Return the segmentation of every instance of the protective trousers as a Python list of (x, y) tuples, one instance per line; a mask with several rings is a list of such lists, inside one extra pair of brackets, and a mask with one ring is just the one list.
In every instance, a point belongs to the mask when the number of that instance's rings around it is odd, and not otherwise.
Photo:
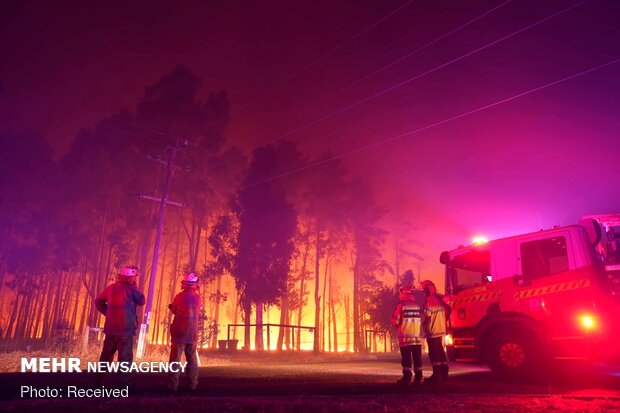
[(446, 355), (443, 346), (443, 337), (427, 338), (427, 342), (429, 351), (429, 356), (433, 369), (433, 375), (428, 379), (431, 381), (447, 381), (448, 377), (448, 365)]
[[(169, 362), (180, 362), (182, 354), (185, 353), (185, 357), (187, 362), (186, 373), (189, 380), (189, 386), (191, 390), (195, 390), (198, 384), (198, 378), (199, 374), (198, 370), (197, 349), (196, 343), (187, 344), (183, 343), (172, 342)], [(172, 390), (177, 390), (179, 385), (179, 372), (171, 372), (169, 375), (168, 387)]]
[[(116, 335), (106, 334), (101, 354), (99, 360), (105, 362), (112, 362), (114, 358), (114, 354), (118, 351), (118, 362), (127, 362), (131, 363), (133, 360), (133, 340), (134, 336), (124, 335)], [(130, 377), (129, 373), (119, 373), (121, 378), (121, 384), (125, 386), (130, 384)], [(98, 377), (98, 381), (100, 385), (103, 385), (105, 373), (100, 373)]]
[(415, 373), (416, 381), (420, 380), (422, 376), (422, 359), (421, 355), (422, 351), (422, 345), (410, 345), (400, 347), (401, 359), (401, 365), (403, 369), (403, 377), (411, 379), (412, 375), (412, 364), (413, 366), (413, 370)]

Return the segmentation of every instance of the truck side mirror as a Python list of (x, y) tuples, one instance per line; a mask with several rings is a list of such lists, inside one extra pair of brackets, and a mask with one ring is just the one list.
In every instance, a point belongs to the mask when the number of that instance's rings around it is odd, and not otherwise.
[(443, 251), (440, 255), (440, 263), (446, 265), (444, 264), (448, 264), (450, 261), (450, 255), (448, 251)]

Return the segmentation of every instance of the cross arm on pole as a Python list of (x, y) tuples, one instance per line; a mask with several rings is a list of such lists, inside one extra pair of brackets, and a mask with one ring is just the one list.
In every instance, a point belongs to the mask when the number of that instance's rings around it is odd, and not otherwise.
[[(162, 202), (162, 198), (139, 193), (138, 195), (140, 199), (145, 199), (153, 201), (160, 203)], [(179, 207), (185, 207), (188, 206), (184, 203), (170, 200), (165, 200), (166, 204), (167, 204)]]

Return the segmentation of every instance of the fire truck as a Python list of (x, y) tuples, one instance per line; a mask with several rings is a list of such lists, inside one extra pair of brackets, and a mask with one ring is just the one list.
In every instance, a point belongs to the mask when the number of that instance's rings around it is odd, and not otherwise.
[(564, 226), (458, 248), (441, 254), (440, 262), (445, 265), (445, 300), (453, 307), (449, 321), (451, 334), (448, 338), (448, 355), (452, 361), (487, 363), (493, 372), (506, 376), (524, 376), (549, 370), (564, 360), (602, 361), (615, 363), (619, 360), (620, 336), (620, 213), (585, 217), (576, 225)]

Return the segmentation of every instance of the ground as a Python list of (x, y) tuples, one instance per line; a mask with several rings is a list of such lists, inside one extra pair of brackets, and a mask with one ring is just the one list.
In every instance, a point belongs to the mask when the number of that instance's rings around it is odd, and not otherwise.
[[(620, 373), (610, 368), (585, 369), (568, 366), (560, 373), (548, 379), (537, 377), (518, 382), (498, 379), (483, 366), (452, 364), (450, 382), (441, 385), (397, 386), (394, 381), (400, 376), (399, 357), (395, 354), (350, 355), (340, 354), (316, 355), (309, 353), (261, 354), (232, 353), (203, 353), (199, 388), (194, 392), (183, 390), (173, 395), (164, 392), (165, 375), (150, 373), (134, 375), (129, 398), (82, 399), (70, 398), (20, 398), (20, 386), (32, 386), (38, 388), (76, 386), (91, 388), (95, 386), (95, 376), (85, 373), (9, 373), (18, 369), (18, 360), (4, 365), (10, 357), (0, 358), (0, 366), (5, 373), (0, 374), (0, 410), (15, 412), (115, 411), (144, 412), (307, 412), (311, 413), (332, 412), (545, 412), (553, 411), (572, 412), (599, 412), (620, 411)], [(425, 366), (425, 376), (431, 373)]]

